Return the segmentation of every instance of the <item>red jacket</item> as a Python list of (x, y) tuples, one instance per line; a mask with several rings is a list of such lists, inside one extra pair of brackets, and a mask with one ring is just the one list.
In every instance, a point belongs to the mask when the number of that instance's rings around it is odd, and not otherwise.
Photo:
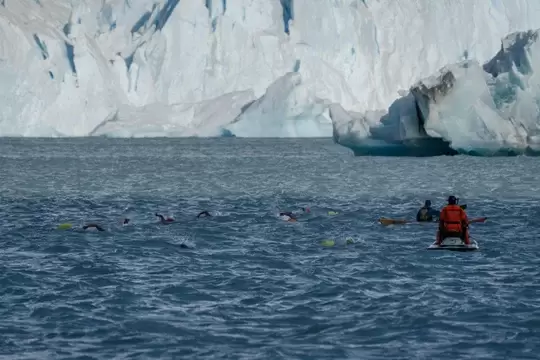
[(468, 219), (466, 214), (464, 210), (458, 205), (448, 205), (442, 209), (440, 215), (440, 220), (439, 225), (441, 229), (447, 232), (461, 232), (467, 227), (468, 223)]

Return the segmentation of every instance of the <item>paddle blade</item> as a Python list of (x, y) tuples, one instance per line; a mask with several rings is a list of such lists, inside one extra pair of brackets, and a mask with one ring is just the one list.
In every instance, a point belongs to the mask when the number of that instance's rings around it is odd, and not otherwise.
[(487, 217), (480, 217), (482, 218), (477, 218), (469, 220), (469, 224), (474, 223), (484, 223), (487, 219)]
[(401, 224), (405, 224), (409, 222), (407, 220), (393, 219), (384, 218), (380, 218), (379, 221), (382, 225), (388, 225)]

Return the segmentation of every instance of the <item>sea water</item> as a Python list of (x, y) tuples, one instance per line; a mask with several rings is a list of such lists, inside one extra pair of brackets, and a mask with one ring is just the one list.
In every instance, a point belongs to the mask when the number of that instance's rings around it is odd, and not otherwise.
[[(540, 214), (540, 166), (537, 157), (481, 158), (468, 157), (400, 158), (354, 157), (350, 151), (327, 140), (195, 139), (1, 139), (0, 148), (0, 359), (433, 359), (539, 359), (540, 344), (540, 246), (538, 242)], [(435, 239), (436, 224), (381, 226), (378, 217), (412, 219), (427, 198), (440, 208), (449, 194), (459, 197), (471, 217), (488, 216), (487, 223), (471, 225), (471, 235), (481, 248), (472, 254), (425, 250)], [(301, 215), (295, 224), (279, 220), (278, 211), (295, 211)], [(174, 224), (161, 225), (154, 213), (174, 217)], [(107, 231), (82, 231), (82, 225), (97, 223)], [(210, 218), (195, 218), (203, 209), (214, 215)], [(322, 246), (325, 240), (335, 240), (335, 247)], [(59, 224), (69, 224), (72, 229), (57, 230)], [(128, 226), (121, 226), (124, 218), (132, 220)], [(312, 211), (303, 215), (300, 208), (307, 207)]]

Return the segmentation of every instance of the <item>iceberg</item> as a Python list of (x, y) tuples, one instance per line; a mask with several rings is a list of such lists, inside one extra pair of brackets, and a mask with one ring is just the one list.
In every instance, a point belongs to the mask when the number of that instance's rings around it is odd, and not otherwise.
[(254, 96), (252, 91), (225, 94), (220, 97), (200, 102), (168, 105), (157, 103), (135, 108), (128, 106), (122, 106), (113, 114), (90, 132), (89, 136), (126, 137), (215, 137), (231, 135), (227, 128), (242, 112), (245, 104), (254, 101)]
[(302, 77), (299, 73), (292, 72), (276, 80), (267, 90), (263, 96), (247, 106), (243, 112), (237, 117), (231, 125), (225, 127), (230, 133), (240, 137), (274, 137), (278, 138), (293, 137), (327, 137), (332, 128), (331, 122), (325, 115), (328, 104), (324, 100), (316, 98), (309, 87), (303, 86)]
[(443, 139), (447, 141), (450, 147), (460, 153), (482, 154), (486, 155), (516, 151), (523, 154), (528, 146), (520, 134), (521, 129), (499, 113), (487, 82), (488, 76), (476, 61), (462, 63), (443, 69), (441, 75), (435, 78), (435, 84), (429, 84), (429, 80), (420, 83), (411, 89), (419, 109), (418, 115), (420, 123), (429, 137)]
[(497, 155), (540, 154), (540, 76), (540, 48), (538, 30), (510, 34), (502, 42), (501, 50), (488, 62), (482, 66), (476, 60), (465, 60), (442, 68), (437, 73), (414, 84), (404, 96), (394, 102), (378, 124), (369, 124), (365, 116), (346, 120), (347, 114), (331, 114), (334, 122), (362, 123), (368, 129), (351, 141), (347, 139), (347, 129), (333, 138), (339, 143), (352, 149), (358, 155), (426, 156), (463, 154), (480, 155)]
[[(376, 0), (349, 0), (321, 1), (314, 5), (313, 0), (101, 0), (2, 0), (0, 4), (0, 107), (0, 136), (93, 136), (138, 137), (153, 136), (332, 137), (349, 148), (356, 146), (357, 154), (385, 151), (389, 154), (425, 155), (427, 146), (435, 155), (470, 151), (477, 146), (494, 149), (503, 145), (515, 149), (533, 149), (537, 140), (536, 129), (534, 43), (519, 36), (505, 39), (504, 52), (499, 56), (500, 40), (509, 34), (540, 28), (540, 3), (536, 0), (456, 0), (451, 2)], [(428, 89), (437, 87), (425, 80), (444, 67), (456, 78), (451, 91), (437, 108)], [(471, 101), (472, 94), (479, 100), (460, 113), (450, 111), (460, 101)], [(516, 56), (524, 44), (530, 64), (527, 70)], [(489, 71), (477, 64), (487, 64), (498, 56), (500, 60), (492, 63)], [(473, 78), (481, 82), (469, 88)], [(426, 126), (418, 126), (420, 117)], [(483, 132), (475, 127), (485, 125)]]

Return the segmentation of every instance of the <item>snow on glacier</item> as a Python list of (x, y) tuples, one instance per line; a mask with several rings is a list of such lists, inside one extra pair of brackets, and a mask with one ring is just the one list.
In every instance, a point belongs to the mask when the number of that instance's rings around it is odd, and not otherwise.
[(372, 124), (382, 120), (375, 115), (391, 106), (399, 90), (406, 89), (444, 66), (469, 58), (484, 64), (499, 50), (501, 38), (512, 32), (540, 27), (540, 2), (533, 0), (460, 0), (450, 1), (413, 0), (405, 2), (390, 0), (317, 0), (138, 0), (71, 1), (65, 0), (6, 0), (0, 8), (0, 92), (4, 101), (0, 115), (0, 135), (31, 136), (84, 136), (88, 135), (137, 136), (153, 135), (166, 136), (216, 136), (229, 128), (239, 136), (330, 136), (336, 132), (325, 107), (332, 102), (334, 114), (338, 105), (345, 111), (360, 115)]

